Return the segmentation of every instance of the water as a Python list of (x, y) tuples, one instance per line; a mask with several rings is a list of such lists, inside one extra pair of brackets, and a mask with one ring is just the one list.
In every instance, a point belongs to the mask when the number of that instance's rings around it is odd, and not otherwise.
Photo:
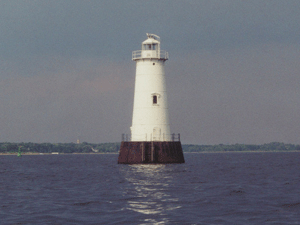
[(186, 164), (150, 165), (117, 165), (117, 155), (108, 154), (90, 155), (64, 155), (8, 156), (0, 156), (0, 224), (172, 224), (300, 224), (300, 153), (294, 152), (287, 153), (217, 153), (185, 154)]

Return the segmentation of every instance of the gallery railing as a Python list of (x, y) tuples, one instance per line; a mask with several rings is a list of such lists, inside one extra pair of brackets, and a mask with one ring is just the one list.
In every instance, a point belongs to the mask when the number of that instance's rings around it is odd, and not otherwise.
[(164, 50), (155, 51), (155, 50), (150, 51), (144, 50), (137, 50), (132, 52), (132, 60), (134, 60), (150, 58), (167, 60), (169, 56), (168, 52)]
[[(159, 136), (152, 136), (152, 134), (151, 133), (149, 138), (147, 138), (147, 134), (141, 136), (144, 136), (140, 138), (134, 138), (137, 139), (139, 140), (137, 141), (170, 141), (174, 142), (176, 141), (180, 141), (180, 133), (177, 134), (173, 133), (171, 134), (163, 134)], [(131, 134), (122, 134), (122, 142), (128, 142), (133, 141)], [(138, 140), (134, 140), (136, 141)]]

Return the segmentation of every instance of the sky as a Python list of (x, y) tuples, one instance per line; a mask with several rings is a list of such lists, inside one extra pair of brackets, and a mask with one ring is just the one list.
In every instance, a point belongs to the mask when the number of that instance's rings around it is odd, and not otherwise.
[(169, 52), (169, 59), (165, 65), (171, 132), (180, 133), (182, 144), (262, 144), (271, 142), (300, 143), (300, 0), (253, 0), (249, 1), (229, 0), (97, 0), (0, 0), (0, 142), (34, 142), (69, 143), (78, 140), (93, 143), (120, 142), (123, 133), (130, 133), (132, 116), (135, 72), (135, 62), (131, 60), (132, 51), (139, 50), (143, 41), (147, 38), (146, 33), (153, 33), (161, 36), (161, 48)]

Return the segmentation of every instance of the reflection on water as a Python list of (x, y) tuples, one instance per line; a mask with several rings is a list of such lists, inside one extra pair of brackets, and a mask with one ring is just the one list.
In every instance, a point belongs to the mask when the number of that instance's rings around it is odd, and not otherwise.
[[(153, 217), (144, 219), (144, 223), (158, 223), (157, 218), (153, 219), (154, 215), (159, 216), (163, 216), (168, 213), (165, 213), (182, 207), (178, 204), (178, 198), (172, 195), (175, 193), (176, 186), (175, 188), (172, 184), (172, 169), (166, 165), (131, 165), (127, 167), (125, 174), (125, 179), (132, 185), (124, 191), (124, 195), (127, 197), (127, 201), (128, 205), (127, 209), (144, 215), (153, 215)], [(167, 218), (161, 218), (159, 224), (169, 222)]]

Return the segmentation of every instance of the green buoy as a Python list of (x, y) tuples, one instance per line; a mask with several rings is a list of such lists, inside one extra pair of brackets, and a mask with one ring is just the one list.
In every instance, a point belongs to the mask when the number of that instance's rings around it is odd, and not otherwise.
[(20, 157), (22, 156), (21, 151), (22, 146), (19, 146), (17, 156)]

